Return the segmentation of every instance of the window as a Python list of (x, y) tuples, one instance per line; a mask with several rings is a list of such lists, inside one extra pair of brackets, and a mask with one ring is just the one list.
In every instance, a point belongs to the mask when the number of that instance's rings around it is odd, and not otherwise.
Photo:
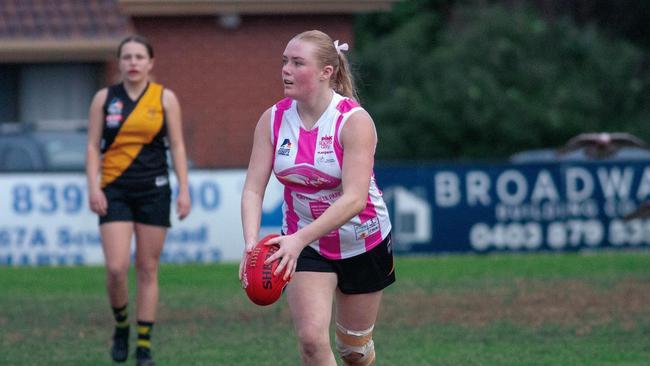
[(25, 147), (19, 146), (15, 144), (10, 144), (0, 152), (0, 170), (13, 171), (31, 171), (43, 168), (39, 165), (39, 159), (36, 152)]
[(77, 132), (64, 135), (58, 135), (48, 136), (41, 139), (41, 143), (44, 148), (45, 155), (48, 157), (48, 168), (51, 170), (83, 170), (85, 165), (86, 143), (86, 134)]
[(19, 66), (10, 64), (5, 65), (0, 64), (0, 123), (5, 122), (13, 122), (18, 121), (18, 78)]
[(0, 64), (0, 100), (8, 102), (0, 104), (0, 122), (40, 122), (68, 120), (75, 121), (83, 120), (87, 118), (88, 109), (94, 93), (99, 86), (100, 68), (99, 64), (75, 63), (44, 63), (42, 64)]

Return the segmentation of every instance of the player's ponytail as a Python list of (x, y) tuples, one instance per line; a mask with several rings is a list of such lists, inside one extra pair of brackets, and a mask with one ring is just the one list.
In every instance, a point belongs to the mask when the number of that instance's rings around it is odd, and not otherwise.
[(355, 100), (358, 101), (358, 97), (354, 82), (353, 76), (350, 70), (350, 66), (346, 56), (344, 55), (342, 51), (338, 51), (339, 64), (334, 76), (333, 83), (333, 89), (338, 93), (342, 95)]

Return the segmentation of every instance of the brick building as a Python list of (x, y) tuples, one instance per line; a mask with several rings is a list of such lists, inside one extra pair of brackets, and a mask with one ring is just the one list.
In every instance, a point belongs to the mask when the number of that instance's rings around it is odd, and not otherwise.
[(189, 156), (198, 167), (244, 167), (248, 160), (254, 126), (260, 114), (283, 95), (280, 81), (281, 55), (286, 43), (294, 35), (307, 29), (321, 29), (335, 38), (353, 44), (352, 16), (359, 12), (386, 11), (398, 0), (230, 0), (51, 0), (5, 0), (0, 3), (0, 101), (0, 122), (20, 121), (85, 120), (92, 93), (100, 87), (116, 81), (115, 50), (119, 40), (127, 34), (135, 32), (148, 37), (154, 46), (155, 55), (154, 78), (176, 92), (183, 108), (184, 127)]

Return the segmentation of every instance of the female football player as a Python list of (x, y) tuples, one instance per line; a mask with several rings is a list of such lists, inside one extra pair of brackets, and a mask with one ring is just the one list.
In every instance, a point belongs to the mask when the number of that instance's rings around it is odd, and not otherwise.
[[(253, 146), (242, 196), (242, 218), (246, 254), (251, 251), (258, 239), (264, 192), (272, 171), (284, 187), (283, 220), (283, 236), (270, 240), (269, 244), (277, 243), (281, 248), (266, 261), (280, 260), (276, 274), (291, 279), (286, 291), (295, 330), (299, 339), (302, 363), (306, 365), (337, 365), (328, 339), (333, 303), (335, 304), (336, 351), (346, 365), (370, 365), (375, 363), (375, 346), (372, 338), (383, 289), (395, 281), (390, 231), (391, 227), (386, 207), (375, 181), (373, 171), (374, 155), (377, 139), (374, 123), (370, 116), (358, 103), (351, 73), (344, 53), (349, 45), (334, 41), (322, 31), (308, 31), (297, 35), (288, 42), (283, 55), (282, 79), (285, 98), (264, 112), (255, 129)], [(240, 280), (244, 262), (244, 258), (240, 267)]]
[(89, 204), (92, 211), (99, 215), (100, 232), (107, 271), (107, 290), (115, 321), (111, 354), (114, 361), (123, 363), (128, 356), (129, 323), (127, 317), (128, 292), (127, 275), (130, 264), (131, 240), (135, 236), (135, 264), (137, 287), (136, 303), (137, 315), (137, 347), (135, 352), (138, 365), (154, 365), (150, 349), (152, 328), (155, 321), (158, 298), (158, 266), (167, 230), (170, 225), (170, 192), (166, 152), (169, 146), (178, 183), (177, 212), (181, 220), (188, 215), (191, 207), (188, 183), (186, 155), (182, 132), (180, 107), (176, 95), (170, 90), (148, 79), (154, 63), (152, 46), (142, 36), (129, 36), (118, 47), (118, 64), (122, 79), (121, 83), (98, 90), (90, 106), (86, 169), (88, 185)]

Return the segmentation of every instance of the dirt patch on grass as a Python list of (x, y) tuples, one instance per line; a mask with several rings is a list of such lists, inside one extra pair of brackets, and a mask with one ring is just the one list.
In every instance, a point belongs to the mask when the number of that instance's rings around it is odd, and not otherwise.
[[(578, 279), (532, 280), (517, 279), (499, 284), (472, 285), (471, 289), (454, 288), (438, 290), (425, 289), (420, 287), (400, 288), (385, 293), (381, 307), (379, 323), (397, 326), (421, 326), (429, 324), (455, 324), (467, 327), (482, 327), (497, 323), (509, 323), (536, 328), (547, 326), (566, 326), (574, 328), (577, 335), (589, 333), (593, 328), (602, 325), (616, 324), (624, 330), (632, 330), (639, 326), (645, 327), (650, 326), (650, 281), (641, 279), (624, 279), (614, 282), (609, 286)], [(171, 325), (196, 323), (196, 333), (203, 324), (219, 324), (223, 328), (247, 326), (258, 327), (279, 323), (291, 327), (291, 318), (285, 298), (278, 303), (264, 308), (251, 304), (243, 294), (218, 305), (209, 303), (167, 307), (163, 303), (160, 310), (160, 322)]]
[(572, 279), (547, 281), (533, 280), (516, 280), (510, 284), (462, 291), (453, 291), (445, 290), (429, 292), (419, 289), (385, 294), (380, 316), (382, 320), (416, 326), (425, 323), (459, 324), (465, 326), (477, 327), (505, 321), (535, 327), (550, 325), (574, 326), (577, 333), (589, 332), (592, 327), (604, 324), (619, 323), (623, 329), (633, 329), (640, 318), (650, 319), (650, 282), (634, 279), (622, 280), (607, 288), (599, 287), (586, 281)]

